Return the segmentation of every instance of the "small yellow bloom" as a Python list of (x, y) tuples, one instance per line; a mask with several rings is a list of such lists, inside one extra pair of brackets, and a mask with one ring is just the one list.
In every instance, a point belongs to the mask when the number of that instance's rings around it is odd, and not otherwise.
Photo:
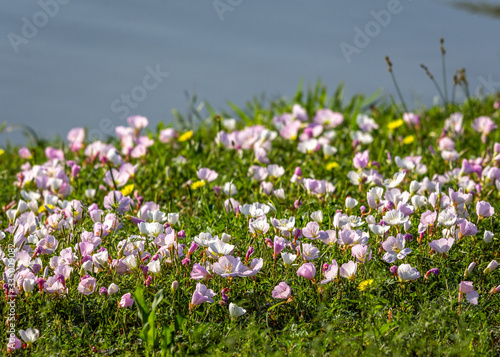
[(122, 196), (127, 196), (131, 194), (133, 192), (134, 188), (134, 184), (132, 184), (125, 186), (121, 191), (121, 193), (124, 195)]
[(3, 155), (5, 152), (3, 149), (0, 149), (0, 155)]
[(403, 138), (403, 143), (406, 144), (410, 144), (414, 142), (415, 141), (415, 137), (412, 135), (410, 135)]
[(47, 205), (41, 205), (43, 206), (39, 207), (38, 212), (41, 213), (47, 211), (47, 207), (48, 208), (51, 210), (52, 210), (56, 207), (54, 205), (50, 205), (51, 204)]
[(192, 130), (185, 133), (180, 136), (179, 136), (178, 140), (179, 142), (183, 142), (188, 140), (192, 138), (193, 134)]
[(339, 164), (336, 162), (331, 162), (327, 164), (326, 168), (327, 170), (331, 170), (339, 167)]
[(403, 125), (404, 123), (405, 122), (401, 119), (400, 119), (393, 121), (388, 124), (388, 129), (392, 131), (393, 130)]
[(368, 286), (372, 285), (374, 280), (373, 279), (369, 279), (362, 282), (358, 285), (358, 290), (361, 291), (365, 291)]
[(203, 180), (199, 181), (197, 181), (193, 183), (192, 182), (191, 189), (195, 190), (204, 186), (205, 186), (206, 182)]

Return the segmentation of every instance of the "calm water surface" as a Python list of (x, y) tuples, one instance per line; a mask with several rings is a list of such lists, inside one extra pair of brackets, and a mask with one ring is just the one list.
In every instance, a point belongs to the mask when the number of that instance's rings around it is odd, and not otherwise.
[[(171, 108), (178, 108), (182, 113), (186, 105), (186, 91), (208, 101), (217, 109), (227, 108), (228, 99), (239, 105), (263, 92), (271, 98), (281, 95), (292, 96), (301, 77), (308, 84), (320, 78), (333, 90), (342, 80), (346, 85), (346, 94), (362, 93), (369, 94), (381, 87), (387, 95), (395, 93), (384, 59), (389, 54), (406, 100), (412, 107), (432, 104), (437, 92), (418, 65), (423, 62), (441, 79), (439, 38), (446, 38), (448, 73), (450, 78), (456, 69), (466, 67), (473, 92), (481, 85), (488, 91), (500, 90), (500, 20), (471, 14), (458, 10), (445, 1), (375, 0), (366, 1), (240, 0), (203, 1), (73, 0), (46, 1), (0, 0), (0, 121), (30, 125), (41, 137), (64, 135), (74, 126), (85, 126), (97, 133), (108, 134), (128, 115), (139, 114), (147, 116), (152, 124), (172, 120)], [(22, 143), (26, 140), (18, 133), (2, 133), (0, 137), (0, 146), (8, 142)]]

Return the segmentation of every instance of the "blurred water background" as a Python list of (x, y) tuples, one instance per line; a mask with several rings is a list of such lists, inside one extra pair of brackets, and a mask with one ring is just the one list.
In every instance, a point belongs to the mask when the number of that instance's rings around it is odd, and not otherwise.
[[(105, 135), (114, 133), (113, 127), (124, 124), (125, 116), (139, 114), (148, 117), (152, 125), (160, 121), (172, 122), (171, 108), (177, 108), (182, 113), (186, 106), (186, 92), (208, 101), (217, 109), (228, 109), (227, 100), (242, 106), (255, 95), (265, 94), (268, 99), (293, 95), (301, 78), (307, 84), (314, 84), (319, 78), (333, 91), (340, 82), (344, 82), (347, 96), (357, 93), (370, 94), (380, 88), (388, 95), (396, 94), (383, 57), (389, 54), (405, 98), (411, 108), (433, 104), (438, 93), (419, 65), (425, 63), (441, 83), (440, 37), (445, 37), (449, 89), (454, 71), (466, 67), (472, 92), (500, 90), (500, 62), (499, 19), (458, 9), (450, 1), (420, 0), (321, 1), (288, 0), (284, 1), (244, 0), (189, 1), (181, 0), (84, 0), (44, 0), (38, 1), (0, 0), (0, 122), (30, 125), (41, 137), (65, 136), (72, 127), (83, 126)], [(0, 133), (0, 144), (26, 142), (19, 132)]]

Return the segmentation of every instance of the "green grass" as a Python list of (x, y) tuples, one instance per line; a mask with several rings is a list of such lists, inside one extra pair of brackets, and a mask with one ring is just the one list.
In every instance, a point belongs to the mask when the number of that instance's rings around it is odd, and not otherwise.
[[(313, 211), (322, 210), (324, 217), (321, 229), (330, 229), (337, 210), (344, 209), (345, 197), (350, 196), (361, 202), (352, 212), (360, 216), (359, 205), (367, 205), (366, 194), (371, 185), (353, 186), (347, 178), (348, 171), (355, 171), (352, 160), (356, 152), (369, 149), (370, 160), (380, 163), (380, 174), (388, 178), (400, 169), (386, 157), (420, 155), (428, 170), (426, 174), (408, 173), (400, 189), (408, 191), (410, 182), (461, 167), (462, 158), (486, 157), (488, 148), (493, 154), (493, 144), (500, 141), (498, 129), (492, 132), (484, 144), (470, 126), (478, 116), (488, 116), (498, 124), (499, 111), (494, 108), (495, 97), (473, 98), (464, 103), (419, 110), (422, 125), (417, 129), (405, 124), (393, 130), (388, 130), (388, 124), (402, 117), (401, 108), (375, 97), (356, 96), (345, 102), (340, 88), (332, 95), (320, 84), (305, 91), (300, 88), (292, 100), (277, 99), (265, 105), (256, 99), (241, 108), (231, 105), (231, 111), (218, 113), (209, 107), (206, 113), (194, 110), (186, 116), (176, 113), (180, 133), (194, 128), (193, 138), (183, 142), (161, 143), (156, 138), (163, 124), (145, 134), (155, 141), (144, 158), (126, 160), (138, 165), (135, 175), (128, 182), (145, 201), (155, 201), (163, 212), (179, 212), (181, 221), (173, 227), (176, 232), (184, 230), (187, 238), (178, 238), (186, 253), (194, 237), (201, 232), (228, 233), (235, 248), (234, 255), (243, 258), (250, 244), (256, 249), (251, 258), (263, 257), (265, 267), (253, 278), (236, 277), (232, 279), (216, 276), (205, 284), (215, 291), (214, 303), (205, 303), (190, 311), (189, 304), (197, 282), (189, 277), (193, 263), (202, 261), (201, 247), (194, 253), (189, 267), (182, 266), (179, 258), (163, 265), (149, 287), (142, 289), (144, 280), (140, 268), (122, 276), (109, 268), (92, 274), (97, 280), (96, 292), (86, 297), (76, 288), (82, 276), (79, 257), (67, 285), (68, 293), (65, 297), (38, 292), (38, 286), (32, 294), (22, 293), (16, 300), (16, 330), (33, 327), (40, 331), (40, 337), (32, 346), (14, 351), (13, 356), (166, 355), (233, 355), (237, 356), (328, 355), (494, 356), (500, 354), (500, 294), (489, 295), (490, 289), (500, 285), (499, 269), (484, 275), (483, 270), (490, 261), (498, 258), (500, 243), (498, 232), (499, 192), (493, 184), (472, 174), (470, 178), (482, 184), (482, 192), (474, 196), (469, 210), (471, 222), (476, 223), (475, 201), (486, 200), (495, 207), (495, 216), (478, 222), (479, 233), (474, 237), (466, 237), (455, 243), (446, 259), (431, 253), (427, 242), (443, 237), (438, 229), (419, 244), (417, 227), (422, 209), (411, 216), (413, 241), (407, 244), (413, 251), (404, 259), (393, 264), (408, 263), (419, 270), (423, 277), (403, 285), (394, 278), (379, 252), (380, 238), (370, 233), (369, 244), (373, 253), (373, 260), (359, 266), (354, 283), (342, 278), (319, 288), (296, 274), (300, 257), (292, 267), (285, 267), (280, 257), (273, 263), (272, 250), (266, 247), (263, 236), (251, 236), (245, 216), (225, 212), (223, 202), (226, 197), (214, 193), (213, 186), (233, 181), (239, 192), (233, 197), (241, 203), (272, 202), (276, 209), (268, 217), (284, 218), (294, 216), (298, 229), (306, 226)], [(311, 118), (318, 109), (327, 108), (343, 113), (344, 119), (331, 143), (339, 152), (327, 159), (321, 151), (305, 154), (297, 150), (298, 141), (276, 137), (268, 154), (270, 162), (284, 167), (286, 173), (274, 181), (274, 188), (283, 187), (286, 195), (284, 200), (263, 193), (258, 182), (248, 176), (248, 167), (258, 164), (252, 150), (234, 151), (217, 144), (214, 137), (222, 129), (221, 118), (238, 118), (238, 128), (258, 124), (273, 130), (272, 117), (290, 112), (296, 102), (304, 107)], [(20, 188), (14, 185), (22, 164), (40, 165), (47, 161), (44, 151), (47, 146), (62, 148), (66, 158), (83, 166), (77, 178), (71, 179), (72, 193), (62, 200), (80, 200), (86, 207), (95, 202), (103, 209), (103, 198), (111, 189), (102, 182), (109, 165), (86, 159), (83, 150), (73, 154), (61, 140), (30, 145), (33, 158), (26, 160), (19, 157), (17, 147), (8, 145), (0, 158), (0, 178), (4, 185), (0, 193), (2, 230), (9, 226), (5, 205), (21, 199)], [(441, 134), (445, 119), (453, 112), (464, 113), (464, 134), (454, 141), (461, 160), (448, 163), (441, 157), (437, 141)], [(41, 256), (44, 269), (61, 249), (75, 246), (84, 230), (91, 231), (94, 223), (86, 213), (84, 219), (72, 227), (50, 233), (60, 242), (55, 254)], [(102, 244), (113, 259), (121, 256), (116, 243), (140, 232), (129, 218), (137, 215), (136, 203), (134, 210), (118, 216), (124, 227), (103, 238)], [(301, 167), (305, 177), (327, 180), (336, 187), (334, 194), (320, 197), (308, 193), (302, 185), (289, 183), (296, 166)], [(351, 132), (356, 129), (356, 118), (361, 112), (371, 116), (380, 127), (373, 133), (374, 143), (353, 148)], [(321, 266), (335, 258), (340, 265), (352, 259), (350, 251), (314, 241), (320, 252), (319, 258), (312, 261), (316, 267), (316, 280), (321, 281)], [(458, 285), (463, 280), (471, 280), (479, 294), (479, 303), (476, 307), (465, 301), (458, 303)], [(199, 181), (195, 172), (204, 166), (219, 173), (216, 181), (193, 191), (186, 181)], [(227, 306), (219, 305), (222, 288), (229, 288), (229, 301), (247, 310), (246, 314), (234, 320), (230, 319)], [(272, 289), (283, 280), (291, 286), (293, 300), (287, 303), (271, 298)], [(127, 308), (117, 308), (121, 295), (137, 291), (144, 299)], [(147, 313), (142, 320), (137, 311), (151, 307), (155, 296), (162, 288), (164, 296), (150, 315), (155, 318), (146, 327)], [(97, 294), (98, 289), (113, 282), (121, 287), (117, 294), (107, 297)], [(496, 233), (492, 243), (481, 240), (485, 229)], [(478, 264), (471, 276), (464, 278), (464, 272), (472, 260)], [(14, 236), (8, 233), (0, 244), (5, 253)], [(441, 274), (424, 279), (424, 273), (437, 266)], [(84, 191), (90, 187), (98, 190), (94, 199), (87, 198)], [(368, 278), (374, 283), (361, 291), (356, 287)], [(456, 181), (443, 184), (443, 194), (450, 188), (458, 189)], [(39, 191), (34, 183), (29, 183), (22, 190)], [(3, 336), (2, 354), (7, 355), (7, 338)], [(120, 150), (120, 140), (111, 137), (110, 142)], [(188, 160), (179, 165), (174, 159), (181, 155)], [(180, 284), (176, 292), (170, 288), (174, 279)], [(8, 317), (8, 306), (2, 302), (3, 316)], [(44, 225), (48, 212), (40, 215), (40, 224)], [(266, 237), (272, 240), (275, 235), (272, 226)], [(1, 323), (0, 334), (7, 337), (6, 327)], [(297, 210), (293, 207), (297, 198), (303, 202)], [(415, 136), (411, 144), (402, 143), (409, 136)], [(62, 163), (68, 176), (71, 170), (67, 163)], [(327, 169), (330, 162), (336, 162), (339, 167)], [(152, 243), (144, 249), (154, 254)], [(368, 231), (366, 224), (359, 229)]]

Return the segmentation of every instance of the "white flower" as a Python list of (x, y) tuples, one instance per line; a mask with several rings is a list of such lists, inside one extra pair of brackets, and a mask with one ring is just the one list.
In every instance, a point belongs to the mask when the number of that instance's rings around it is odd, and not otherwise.
[(494, 233), (490, 231), (486, 231), (485, 230), (483, 239), (486, 243), (490, 243), (492, 240), (494, 236)]
[(167, 220), (166, 215), (165, 213), (158, 210), (154, 210), (156, 211), (147, 211), (147, 214), (149, 218), (151, 221), (152, 222), (162, 223)]
[(210, 242), (218, 239), (218, 236), (215, 236), (213, 239), (211, 233), (207, 233), (201, 232), (199, 235), (194, 237), (194, 240), (199, 246), (207, 248), (208, 247)]
[(290, 219), (279, 219), (281, 220), (276, 219), (272, 219), (273, 226), (278, 229), (282, 231), (290, 231), (294, 228), (295, 224), (295, 218), (293, 217), (288, 218)]
[(324, 144), (323, 147), (323, 153), (325, 157), (329, 157), (337, 153), (338, 150), (334, 147), (328, 144)]
[(229, 306), (229, 313), (230, 317), (234, 319), (245, 314), (246, 312), (246, 310), (236, 305), (237, 304), (230, 303)]
[(413, 170), (415, 167), (415, 165), (413, 161), (406, 159), (402, 159), (398, 156), (395, 157), (395, 162), (398, 167), (401, 168), (409, 170)]
[(355, 199), (351, 197), (347, 197), (345, 203), (347, 208), (350, 209), (351, 209), (358, 205), (359, 202)]
[(312, 213), (311, 214), (311, 218), (319, 224), (321, 224), (323, 220), (323, 214), (321, 210), (319, 210)]
[(353, 185), (359, 185), (362, 183), (363, 179), (363, 175), (354, 171), (349, 171), (348, 175), (347, 176), (350, 181)]
[(22, 339), (27, 343), (32, 343), (36, 341), (39, 337), (39, 330), (37, 329), (29, 328), (25, 331), (26, 330), (19, 330), (19, 333)]
[(107, 290), (108, 290), (108, 295), (112, 295), (118, 292), (119, 290), (119, 286), (117, 284), (113, 283), (111, 283)]
[(140, 223), (139, 223), (138, 227), (141, 233), (142, 234), (156, 237), (160, 234), (164, 233), (164, 228), (162, 224), (157, 222), (148, 223), (146, 222), (142, 222)]
[(282, 252), (281, 255), (284, 262), (285, 266), (291, 265), (295, 260), (297, 257), (298, 256), (290, 253), (286, 253)]
[(415, 193), (420, 190), (421, 185), (418, 181), (413, 180), (410, 184), (410, 193)]
[(230, 131), (234, 130), (236, 127), (236, 119), (232, 118), (228, 118), (230, 119), (226, 119), (222, 120), (222, 124), (224, 127), (226, 129)]
[(241, 213), (252, 218), (255, 218), (260, 217), (265, 215), (270, 211), (270, 207), (268, 205), (259, 203), (254, 203), (250, 205), (248, 204), (239, 207)]
[(426, 197), (418, 195), (416, 195), (411, 198), (412, 205), (418, 209), (420, 209), (424, 207), (428, 204), (428, 201)]
[(279, 199), (280, 199), (284, 200), (285, 198), (285, 193), (283, 188), (279, 188), (279, 189), (273, 191), (273, 194)]
[(415, 280), (419, 278), (420, 276), (420, 272), (409, 264), (403, 264), (399, 266), (397, 271), (398, 277), (401, 282), (405, 282)]
[(404, 180), (406, 173), (401, 171), (394, 174), (392, 179), (388, 179), (384, 180), (383, 185), (388, 188), (395, 188)]
[(222, 232), (221, 239), (224, 243), (228, 243), (231, 238), (232, 238), (231, 235), (224, 233), (223, 234)]
[(179, 213), (168, 213), (167, 220), (171, 225), (174, 225), (178, 223), (179, 219)]
[(22, 285), (23, 289), (26, 293), (30, 293), (33, 291), (36, 284), (36, 280), (34, 279), (25, 278), (23, 281)]
[(148, 272), (152, 273), (153, 274), (157, 274), (160, 272), (161, 268), (160, 259), (156, 259), (158, 260), (152, 260), (147, 264), (148, 268)]
[(227, 196), (232, 196), (236, 195), (237, 191), (237, 189), (236, 185), (231, 182), (228, 182), (224, 184), (223, 189), (223, 193)]
[(383, 216), (383, 221), (387, 224), (391, 226), (396, 225), (401, 225), (408, 221), (409, 218), (404, 216), (404, 214), (400, 211), (396, 209), (394, 210), (389, 211)]
[(216, 240), (210, 241), (208, 244), (208, 250), (211, 254), (217, 258), (220, 256), (229, 255), (233, 250), (235, 245), (231, 245), (224, 242), (218, 239)]
[(384, 236), (386, 232), (390, 229), (390, 226), (387, 225), (383, 226), (384, 225), (369, 224), (368, 226), (371, 232), (375, 234), (375, 235)]
[(498, 262), (496, 260), (492, 260), (488, 265), (483, 272), (486, 274), (493, 271), (494, 270), (498, 267)]
[(438, 220), (439, 225), (449, 228), (455, 225), (457, 221), (457, 214), (456, 216), (455, 211), (454, 207), (449, 207), (451, 208), (446, 209), (439, 213)]
[(278, 165), (272, 164), (274, 165), (269, 165), (267, 168), (268, 174), (270, 178), (276, 178), (280, 177), (285, 173), (284, 168)]
[(137, 261), (135, 256), (133, 255), (129, 255), (123, 259), (122, 262), (131, 270), (135, 269), (137, 266)]

